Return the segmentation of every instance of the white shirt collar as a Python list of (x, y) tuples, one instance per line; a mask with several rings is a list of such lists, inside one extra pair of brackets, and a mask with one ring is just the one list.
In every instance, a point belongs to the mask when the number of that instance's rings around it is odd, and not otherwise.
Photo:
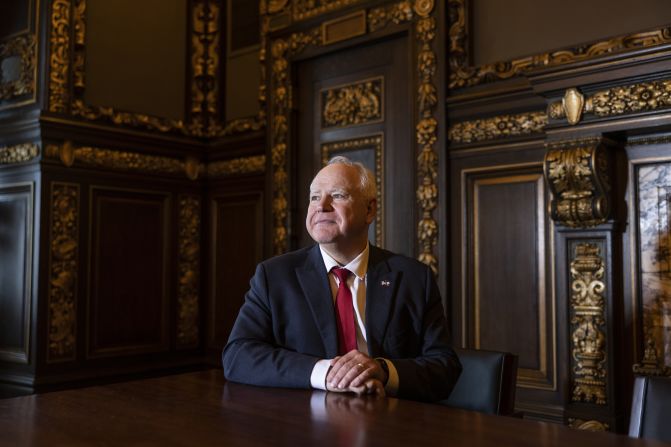
[(369, 244), (367, 241), (365, 249), (346, 265), (342, 266), (325, 251), (320, 245), (319, 247), (327, 272), (330, 272), (333, 267), (343, 267), (352, 272), (361, 280), (363, 280), (366, 274), (367, 270), (369, 254)]

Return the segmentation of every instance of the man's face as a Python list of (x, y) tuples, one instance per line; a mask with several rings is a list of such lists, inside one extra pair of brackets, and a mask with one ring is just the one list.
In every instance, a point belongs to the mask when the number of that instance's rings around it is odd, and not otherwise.
[(356, 168), (342, 164), (333, 164), (325, 167), (316, 175), (310, 187), (309, 205), (306, 220), (306, 227), (311, 237), (319, 244), (334, 244), (343, 248), (363, 242), (367, 239), (368, 227), (375, 215), (376, 200), (366, 200), (361, 190), (359, 173)]

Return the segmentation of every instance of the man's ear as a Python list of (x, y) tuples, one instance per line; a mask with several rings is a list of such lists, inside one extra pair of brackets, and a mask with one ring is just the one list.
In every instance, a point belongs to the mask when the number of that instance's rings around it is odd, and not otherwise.
[(377, 212), (377, 200), (375, 199), (371, 199), (368, 203), (367, 208), (366, 221), (369, 225), (375, 219)]

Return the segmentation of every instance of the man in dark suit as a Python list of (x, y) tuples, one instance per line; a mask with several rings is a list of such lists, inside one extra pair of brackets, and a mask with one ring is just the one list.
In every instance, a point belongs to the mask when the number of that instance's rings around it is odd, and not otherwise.
[(430, 269), (416, 260), (380, 249), (368, 243), (368, 228), (376, 214), (375, 178), (365, 167), (344, 157), (335, 157), (315, 177), (311, 185), (306, 227), (316, 245), (273, 258), (259, 264), (223, 354), (224, 372), (228, 380), (265, 386), (327, 389), (331, 391), (395, 396), (426, 401), (435, 401), (447, 398), (460, 374), (461, 366), (449, 343), (448, 330), (438, 289)]

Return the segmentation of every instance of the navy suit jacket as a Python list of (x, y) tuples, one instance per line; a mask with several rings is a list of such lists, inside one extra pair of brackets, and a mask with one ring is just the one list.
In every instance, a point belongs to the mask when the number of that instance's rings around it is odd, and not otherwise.
[[(281, 387), (310, 388), (310, 376), (316, 361), (338, 356), (338, 345), (335, 310), (326, 270), (318, 244), (264, 261), (258, 265), (223, 354), (224, 373), (228, 380), (256, 385)], [(399, 375), (398, 397), (428, 401), (447, 399), (461, 371), (461, 365), (449, 342), (448, 330), (438, 289), (430, 269), (419, 261), (370, 246), (366, 285), (366, 329), (368, 350), (371, 357), (383, 357), (392, 361)]]

